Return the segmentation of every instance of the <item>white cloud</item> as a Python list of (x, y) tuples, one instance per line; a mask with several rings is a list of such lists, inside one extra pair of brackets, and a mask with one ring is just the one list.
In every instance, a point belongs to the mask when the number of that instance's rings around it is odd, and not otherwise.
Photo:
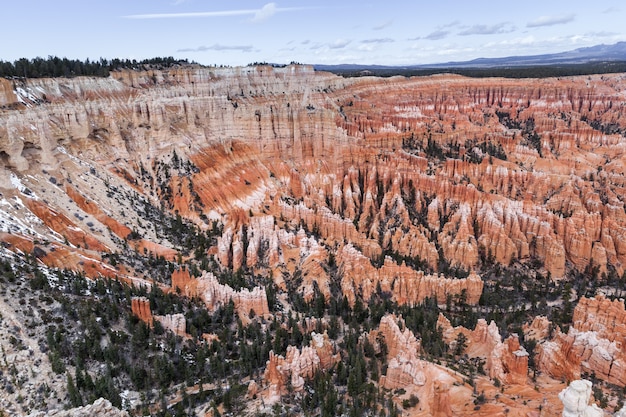
[(146, 14), (140, 14), (123, 16), (123, 18), (132, 19), (164, 19), (187, 18), (212, 17), (222, 17), (253, 15), (251, 21), (257, 22), (265, 20), (279, 12), (286, 12), (312, 9), (315, 7), (293, 7), (281, 8), (277, 7), (275, 3), (268, 3), (259, 9), (240, 9), (216, 11), (196, 12), (170, 13)]
[(535, 27), (550, 26), (562, 24), (566, 24), (572, 22), (575, 18), (575, 14), (567, 14), (569, 15), (547, 16), (542, 16), (533, 21), (527, 23), (526, 27)]
[(252, 52), (254, 48), (250, 45), (228, 45), (214, 44), (210, 46), (202, 46), (195, 48), (185, 48), (177, 50), (177, 52), (203, 52), (212, 50), (213, 51), (235, 51), (248, 52)]
[(381, 30), (386, 28), (392, 25), (393, 24), (393, 20), (388, 20), (386, 21), (373, 27), (372, 29), (375, 30)]
[(616, 13), (622, 11), (617, 7), (610, 7), (602, 11), (603, 14), (607, 14)]
[(367, 44), (386, 43), (391, 43), (395, 42), (394, 39), (388, 38), (377, 38), (373, 39), (366, 39), (361, 41), (362, 43)]
[(510, 32), (514, 29), (506, 27), (506, 23), (499, 23), (492, 25), (486, 25), (482, 24), (474, 25), (458, 33), (462, 36), (475, 35), (488, 35), (506, 33)]
[(437, 30), (433, 32), (432, 32), (424, 37), (424, 39), (431, 40), (440, 40), (446, 38), (450, 33), (450, 31), (446, 30)]
[(258, 22), (266, 20), (275, 14), (276, 14), (277, 10), (276, 3), (269, 3), (265, 5), (262, 8), (256, 12), (254, 16), (251, 20), (254, 22)]
[(342, 39), (337, 39), (337, 40), (327, 45), (331, 49), (341, 49), (346, 47), (351, 42), (350, 40)]
[(597, 31), (593, 32), (588, 32), (584, 35), (591, 37), (613, 37), (617, 35), (619, 35), (620, 34), (616, 32), (604, 31)]
[(534, 36), (530, 35), (529, 36), (521, 37), (510, 39), (503, 40), (496, 42), (489, 42), (483, 45), (484, 48), (501, 47), (519, 46), (522, 45), (526, 46), (536, 44), (537, 40)]

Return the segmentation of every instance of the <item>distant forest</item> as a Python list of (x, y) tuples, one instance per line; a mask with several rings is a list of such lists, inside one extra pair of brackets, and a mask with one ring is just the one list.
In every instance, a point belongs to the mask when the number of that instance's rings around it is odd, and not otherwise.
[(365, 67), (358, 69), (325, 69), (325, 70), (344, 77), (355, 77), (370, 76), (389, 77), (398, 75), (407, 77), (414, 76), (425, 76), (437, 74), (451, 73), (476, 78), (496, 77), (511, 78), (541, 78), (585, 75), (626, 72), (626, 61), (604, 61), (579, 64), (562, 64), (479, 68), (433, 68), (387, 67)]
[[(344, 69), (340, 67), (322, 70), (346, 77), (377, 76), (381, 77), (402, 76), (408, 77), (450, 73), (476, 78), (493, 77), (516, 78), (541, 78), (626, 72), (626, 61), (600, 61), (581, 64), (563, 64), (478, 68), (453, 68), (377, 67), (368, 67)], [(39, 57), (32, 59), (22, 58), (13, 62), (4, 61), (0, 60), (0, 77), (11, 78), (31, 78), (87, 76), (108, 77), (110, 72), (121, 69), (133, 69), (137, 70), (156, 69), (162, 69), (180, 65), (198, 64), (184, 59), (176, 59), (172, 57), (158, 57), (141, 60), (118, 59), (80, 60), (50, 56), (46, 58)], [(283, 67), (284, 65), (255, 62), (248, 66), (265, 65), (271, 65), (275, 67)]]
[(108, 77), (111, 71), (121, 69), (161, 69), (178, 65), (190, 64), (187, 59), (181, 60), (170, 57), (158, 57), (139, 61), (126, 59), (112, 59), (110, 60), (102, 58), (96, 61), (91, 61), (87, 59), (84, 61), (50, 56), (47, 58), (38, 57), (33, 59), (22, 58), (13, 62), (0, 61), (0, 77), (8, 78), (13, 77), (38, 78), (49, 77), (64, 77), (87, 76)]

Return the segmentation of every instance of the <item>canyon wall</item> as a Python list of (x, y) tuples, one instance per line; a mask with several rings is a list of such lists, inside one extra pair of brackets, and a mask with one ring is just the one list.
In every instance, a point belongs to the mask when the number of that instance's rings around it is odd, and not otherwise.
[[(284, 68), (180, 68), (158, 71), (119, 71), (104, 79), (85, 77), (0, 82), (0, 241), (14, 255), (31, 254), (47, 266), (84, 272), (86, 276), (116, 278), (134, 285), (157, 285), (187, 297), (198, 297), (212, 311), (231, 302), (242, 320), (255, 316), (271, 317), (266, 292), (259, 283), (271, 278), (281, 294), (296, 291), (308, 302), (320, 294), (327, 300), (346, 297), (350, 305), (379, 296), (410, 307), (434, 297), (441, 304), (454, 297), (476, 306), (483, 292), (483, 273), (494, 266), (528, 263), (555, 282), (586, 270), (597, 270), (599, 278), (623, 274), (626, 260), (626, 229), (625, 192), (626, 78), (623, 74), (538, 80), (472, 79), (451, 75), (405, 78), (343, 78), (292, 64)], [(574, 324), (565, 335), (539, 318), (526, 329), (539, 340), (537, 362), (543, 373), (570, 381), (590, 372), (611, 383), (626, 386), (623, 365), (624, 306), (601, 298), (582, 299), (574, 313)], [(378, 384), (389, 389), (407, 388), (421, 396), (420, 410), (446, 416), (467, 408), (448, 399), (460, 398), (470, 404), (473, 395), (457, 374), (419, 358), (419, 342), (396, 316), (384, 316), (377, 331), (390, 347), (389, 364)], [(515, 336), (502, 341), (497, 330), (483, 321), (473, 330), (445, 327), (448, 344), (461, 332), (471, 341), (467, 355), (486, 358), (490, 378), (509, 384), (525, 385), (528, 359)], [(284, 357), (271, 354), (265, 376), (272, 398), (279, 396), (288, 379), (297, 388), (315, 371), (337, 360), (334, 353), (312, 346), (289, 348)], [(157, 320), (177, 334), (186, 334), (181, 316), (153, 316), (145, 299), (132, 300), (132, 311), (145, 322)], [(137, 258), (197, 266), (194, 278), (186, 269), (159, 275), (143, 269)], [(184, 225), (206, 235), (207, 247), (184, 250), (177, 239)], [(221, 271), (244, 273), (249, 288), (233, 289), (216, 278)], [(167, 217), (179, 228), (165, 237), (156, 224)]]
[[(488, 258), (504, 264), (537, 257), (554, 278), (563, 277), (568, 266), (582, 271), (593, 261), (606, 273), (608, 264), (621, 274), (625, 262), (623, 192), (623, 100), (619, 93), (625, 81), (618, 75), (591, 77), (585, 84), (569, 78), (535, 80), (471, 79), (455, 76), (439, 76), (427, 78), (345, 79), (302, 66), (279, 68), (193, 68), (143, 72), (120, 71), (105, 79), (91, 78), (26, 80), (19, 90), (8, 82), (2, 84), (5, 107), (0, 113), (0, 154), (5, 168), (23, 174), (44, 171), (71, 174), (73, 157), (109, 169), (140, 193), (155, 192), (172, 209), (197, 222), (201, 213), (219, 216), (238, 208), (260, 212), (304, 226), (332, 245), (348, 240), (371, 259), (387, 254), (412, 260), (430, 271), (438, 271), (443, 261), (453, 267), (472, 271)], [(162, 161), (171, 161), (173, 152), (198, 168), (190, 175), (174, 172), (168, 181), (156, 172)], [(11, 188), (5, 172), (1, 178), (3, 187)], [(249, 265), (256, 260), (252, 250)], [(179, 190), (169, 194), (166, 188)]]

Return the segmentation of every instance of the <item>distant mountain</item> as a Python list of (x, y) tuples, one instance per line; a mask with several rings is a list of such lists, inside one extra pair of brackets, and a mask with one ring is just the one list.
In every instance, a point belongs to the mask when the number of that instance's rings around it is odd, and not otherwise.
[(456, 61), (434, 64), (398, 66), (364, 65), (353, 64), (331, 65), (314, 65), (315, 69), (327, 71), (357, 71), (370, 70), (375, 71), (397, 69), (413, 70), (426, 69), (457, 68), (491, 68), (559, 65), (570, 65), (612, 61), (626, 61), (626, 42), (619, 42), (612, 45), (598, 45), (590, 47), (586, 47), (559, 53), (524, 56), (514, 56), (498, 58), (479, 58), (468, 61)]

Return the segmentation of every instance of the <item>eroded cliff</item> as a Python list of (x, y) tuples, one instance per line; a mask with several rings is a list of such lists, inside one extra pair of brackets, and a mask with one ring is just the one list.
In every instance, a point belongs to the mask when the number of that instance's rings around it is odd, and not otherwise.
[[(612, 283), (623, 273), (626, 254), (624, 192), (625, 78), (622, 74), (542, 80), (472, 79), (451, 75), (417, 78), (342, 78), (292, 64), (284, 68), (176, 68), (159, 71), (120, 71), (105, 79), (88, 78), (0, 81), (0, 239), (9, 256), (27, 254), (45, 267), (73, 270), (91, 279), (112, 278), (145, 290), (152, 288), (202, 303), (211, 314), (232, 304), (242, 325), (259, 325), (264, 335), (276, 331), (297, 312), (305, 334), (318, 326), (345, 337), (327, 315), (341, 316), (343, 326), (375, 316), (359, 315), (359, 308), (382, 306), (410, 309), (430, 300), (458, 315), (457, 305), (484, 313), (485, 293), (499, 283), (501, 268), (531, 267), (546, 289), (581, 275)], [(625, 385), (621, 358), (623, 303), (581, 298), (568, 334), (552, 333), (542, 320), (527, 325), (526, 337), (538, 340), (538, 369), (556, 378), (573, 379), (588, 371), (613, 384)], [(471, 411), (483, 398), (468, 388), (456, 373), (418, 357), (421, 343), (397, 316), (383, 316), (372, 344), (380, 334), (390, 349), (386, 372), (374, 384), (392, 390), (408, 387), (420, 397), (419, 412), (447, 415)], [(444, 340), (450, 345), (461, 332), (469, 339), (468, 356), (485, 358), (489, 378), (479, 381), (489, 403), (482, 412), (502, 411), (520, 391), (535, 408), (541, 400), (526, 386), (529, 360), (517, 337), (504, 338), (484, 320), (473, 330), (452, 327), (441, 317)], [(329, 371), (339, 360), (335, 352), (317, 349), (321, 328), (310, 343), (255, 360), (267, 364), (265, 383), (258, 381), (274, 400), (285, 392), (287, 379), (297, 392), (318, 371)], [(145, 322), (162, 326), (189, 340), (186, 318), (182, 313), (153, 316), (145, 299), (133, 298), (129, 309)], [(517, 390), (500, 402), (492, 380)], [(531, 282), (516, 282), (509, 287), (522, 292)], [(566, 294), (545, 308), (570, 300)], [(205, 332), (207, 342), (220, 339)]]

